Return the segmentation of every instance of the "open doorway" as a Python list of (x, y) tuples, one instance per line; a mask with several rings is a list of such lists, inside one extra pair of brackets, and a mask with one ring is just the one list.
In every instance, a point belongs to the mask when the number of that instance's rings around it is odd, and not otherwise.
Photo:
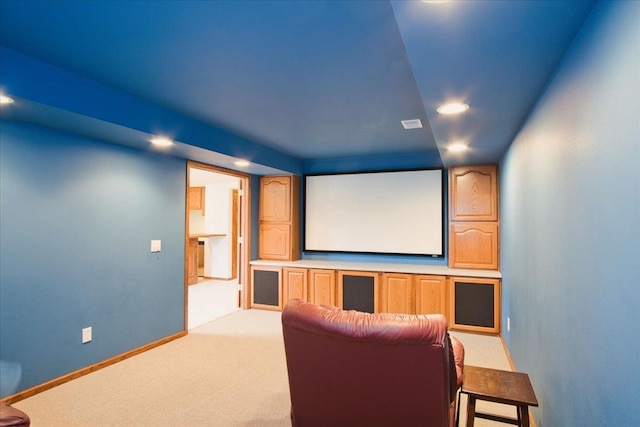
[(250, 234), (250, 179), (249, 175), (234, 171), (194, 162), (187, 162), (187, 184), (185, 250), (185, 330), (190, 330), (230, 313), (240, 308), (246, 308), (245, 295), (249, 274), (249, 243), (247, 238)]

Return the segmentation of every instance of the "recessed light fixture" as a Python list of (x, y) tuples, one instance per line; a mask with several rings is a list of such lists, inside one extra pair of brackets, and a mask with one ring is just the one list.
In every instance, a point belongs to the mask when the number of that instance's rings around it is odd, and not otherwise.
[(467, 150), (468, 148), (468, 146), (464, 143), (453, 143), (447, 147), (447, 150), (451, 152), (462, 152)]
[(165, 137), (155, 137), (151, 139), (150, 140), (151, 143), (157, 146), (163, 147), (167, 147), (173, 145), (174, 142), (170, 139)]
[(250, 165), (250, 162), (246, 160), (238, 160), (234, 162), (235, 165), (241, 167), (246, 167)]
[(420, 119), (412, 119), (408, 120), (402, 120), (401, 122), (405, 130), (406, 129), (412, 129), (421, 128), (423, 127), (421, 122)]
[(10, 97), (3, 94), (0, 94), (0, 104), (4, 105), (11, 104), (15, 101)]
[(464, 112), (469, 109), (469, 105), (464, 103), (453, 102), (455, 103), (450, 103), (439, 106), (436, 110), (439, 114), (448, 115), (459, 114)]

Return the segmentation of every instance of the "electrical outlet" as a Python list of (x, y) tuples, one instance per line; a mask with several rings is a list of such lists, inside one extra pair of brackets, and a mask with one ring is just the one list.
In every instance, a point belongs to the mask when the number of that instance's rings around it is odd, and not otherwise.
[(507, 331), (510, 332), (510, 317), (507, 317)]
[(89, 342), (92, 341), (92, 327), (82, 328), (82, 343), (84, 344)]

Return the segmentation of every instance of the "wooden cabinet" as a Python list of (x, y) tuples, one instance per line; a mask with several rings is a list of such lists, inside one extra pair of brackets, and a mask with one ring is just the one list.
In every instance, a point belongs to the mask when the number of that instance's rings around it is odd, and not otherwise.
[(205, 187), (191, 187), (188, 189), (187, 200), (188, 211), (196, 210), (200, 210), (204, 216), (205, 210)]
[(300, 255), (300, 237), (299, 233), (300, 221), (300, 180), (298, 176), (289, 175), (287, 176), (266, 176), (261, 178), (260, 189), (259, 220), (260, 218), (259, 231), (258, 254), (260, 259), (289, 261), (299, 259)]
[(497, 168), (494, 164), (477, 166), (455, 167), (450, 169), (449, 177), (450, 195), (449, 212), (451, 221), (498, 221), (498, 195)]
[(332, 270), (316, 269), (310, 269), (308, 274), (309, 288), (308, 301), (320, 305), (337, 305), (336, 292), (336, 272)]
[(196, 284), (198, 280), (198, 251), (199, 247), (197, 238), (188, 238), (187, 259), (187, 284), (189, 285)]
[(291, 239), (291, 227), (289, 224), (275, 223), (261, 223), (259, 229), (259, 258), (273, 260), (289, 260), (292, 252), (291, 248), (292, 244)]
[(283, 307), (291, 299), (298, 298), (307, 301), (307, 269), (301, 268), (283, 268)]
[(380, 311), (390, 313), (415, 314), (415, 303), (414, 278), (413, 274), (395, 273), (382, 273), (382, 279), (380, 301)]
[(462, 277), (449, 277), (450, 313), (449, 325), (453, 329), (477, 332), (500, 333), (501, 280), (497, 279)]
[(454, 268), (486, 269), (495, 270), (499, 269), (499, 245), (498, 176), (496, 165), (481, 165), (479, 166), (452, 167), (449, 172), (449, 267)]
[(452, 222), (450, 226), (449, 247), (449, 263), (451, 268), (489, 269), (494, 270), (498, 270), (498, 247), (499, 243), (498, 228), (498, 222)]
[(433, 314), (438, 313), (447, 316), (447, 301), (446, 276), (416, 275), (414, 280), (415, 284), (416, 305), (415, 314)]
[(290, 299), (299, 298), (315, 304), (336, 306), (343, 309), (374, 313), (421, 314), (441, 314), (446, 317), (451, 329), (491, 333), (500, 333), (501, 280), (499, 274), (486, 273), (490, 277), (478, 277), (412, 273), (345, 270), (334, 270), (329, 267), (325, 268), (298, 266), (299, 262), (282, 264), (269, 262), (262, 265), (252, 265), (252, 307), (282, 310)]

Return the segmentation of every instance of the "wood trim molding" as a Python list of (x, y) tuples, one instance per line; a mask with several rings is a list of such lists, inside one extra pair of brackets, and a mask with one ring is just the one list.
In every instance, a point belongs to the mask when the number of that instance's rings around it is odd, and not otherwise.
[[(239, 255), (239, 260), (240, 264), (238, 268), (239, 278), (239, 282), (242, 286), (240, 293), (240, 308), (245, 309), (251, 308), (251, 272), (249, 263), (251, 259), (251, 218), (252, 214), (251, 209), (251, 175), (243, 172), (224, 168), (194, 161), (188, 159), (186, 173), (186, 183), (188, 189), (190, 184), (189, 173), (190, 169), (194, 168), (216, 173), (228, 175), (240, 179), (240, 188), (242, 191), (242, 196), (240, 196), (240, 204), (241, 216), (239, 224), (239, 233), (242, 235), (243, 241)], [(188, 290), (186, 264), (185, 267), (185, 318), (184, 322), (186, 331), (188, 326)], [(189, 213), (185, 203), (185, 239), (188, 240), (189, 230)], [(188, 243), (185, 243), (185, 255), (187, 250)]]
[(147, 351), (187, 335), (187, 331), (182, 331), (126, 352), (62, 376), (1, 399), (0, 401), (10, 404), (38, 394), (62, 384), (96, 371)]

